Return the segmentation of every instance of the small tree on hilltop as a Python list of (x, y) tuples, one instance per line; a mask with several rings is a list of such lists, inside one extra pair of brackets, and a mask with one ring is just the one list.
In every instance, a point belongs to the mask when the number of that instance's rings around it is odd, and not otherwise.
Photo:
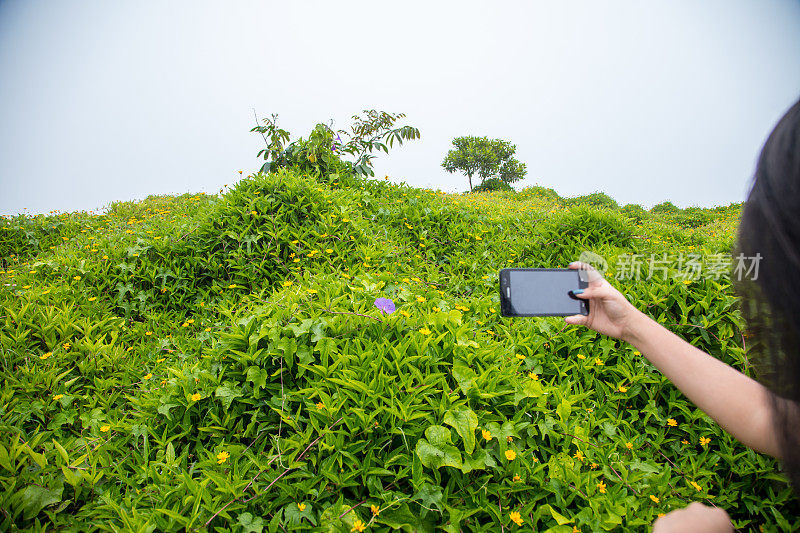
[(443, 168), (448, 172), (460, 171), (467, 175), (471, 191), (473, 190), (472, 177), (476, 175), (481, 178), (481, 185), (488, 178), (496, 177), (507, 185), (523, 178), (526, 173), (526, 166), (514, 158), (516, 147), (509, 142), (499, 139), (490, 139), (486, 137), (464, 136), (456, 138), (452, 142), (455, 148), (450, 150), (442, 163)]

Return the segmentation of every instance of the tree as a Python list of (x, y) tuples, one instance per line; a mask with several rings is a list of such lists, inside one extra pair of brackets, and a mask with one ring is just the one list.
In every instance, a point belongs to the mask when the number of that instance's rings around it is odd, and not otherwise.
[(496, 177), (506, 184), (510, 184), (523, 178), (526, 173), (526, 165), (513, 158), (517, 147), (509, 142), (499, 139), (490, 139), (486, 137), (464, 136), (453, 139), (452, 143), (455, 148), (450, 150), (442, 163), (443, 168), (448, 172), (462, 171), (468, 178), (471, 192), (473, 190), (472, 177), (476, 175), (481, 178), (481, 185), (488, 178)]
[[(319, 175), (335, 174), (337, 177), (341, 169), (346, 168), (349, 173), (362, 176), (374, 176), (372, 159), (377, 157), (370, 152), (383, 150), (386, 154), (395, 142), (400, 146), (405, 141), (421, 138), (418, 128), (407, 126), (394, 127), (396, 120), (406, 118), (404, 113), (391, 113), (369, 109), (360, 114), (351, 116), (354, 122), (349, 131), (341, 129), (334, 131), (332, 125), (320, 123), (315, 126), (307, 140), (301, 138), (287, 145), (290, 138), (289, 132), (277, 127), (277, 114), (263, 120), (264, 126), (258, 126), (258, 119), (256, 115), (256, 126), (249, 131), (261, 134), (268, 147), (258, 152), (258, 157), (263, 156), (265, 162), (261, 168), (260, 172), (274, 172), (283, 167), (296, 166)], [(345, 161), (341, 158), (345, 153), (353, 157), (354, 161)]]

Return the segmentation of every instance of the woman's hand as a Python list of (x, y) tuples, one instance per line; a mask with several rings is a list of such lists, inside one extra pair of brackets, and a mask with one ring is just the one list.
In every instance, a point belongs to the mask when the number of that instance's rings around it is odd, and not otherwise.
[(588, 287), (580, 294), (575, 294), (579, 298), (589, 300), (589, 315), (574, 315), (565, 317), (565, 321), (570, 324), (583, 325), (600, 333), (630, 342), (634, 320), (643, 315), (615, 288), (595, 269), (586, 263), (574, 262), (567, 265), (571, 269), (583, 269), (584, 279), (588, 279)]
[(689, 533), (695, 532), (712, 533), (728, 533), (734, 530), (728, 514), (724, 509), (704, 505), (698, 502), (694, 502), (685, 508), (673, 511), (657, 519), (653, 524), (653, 533), (670, 533), (674, 532)]

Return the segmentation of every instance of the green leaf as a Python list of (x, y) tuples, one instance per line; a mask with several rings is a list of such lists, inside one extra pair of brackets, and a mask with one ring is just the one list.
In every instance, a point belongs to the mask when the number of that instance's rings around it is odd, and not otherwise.
[(568, 524), (573, 522), (573, 520), (566, 517), (557, 512), (550, 504), (546, 504), (540, 507), (541, 510), (548, 510), (553, 518), (556, 520), (557, 524), (562, 525)]
[(455, 362), (452, 369), (452, 374), (458, 385), (464, 395), (469, 395), (470, 390), (473, 388), (475, 380), (477, 376), (473, 369), (461, 362)]
[(521, 400), (525, 398), (536, 398), (546, 393), (545, 392), (540, 381), (529, 379), (524, 382), (522, 386), (517, 388), (515, 392), (515, 405), (518, 405)]
[(253, 382), (255, 390), (265, 387), (269, 376), (268, 370), (255, 366), (250, 366), (247, 370), (246, 377), (247, 381)]
[(227, 383), (215, 389), (215, 396), (221, 399), (226, 409), (229, 409), (231, 404), (235, 398), (244, 396), (240, 389), (231, 383)]
[(410, 499), (413, 501), (419, 501), (423, 507), (420, 515), (423, 519), (428, 511), (433, 509), (434, 507), (441, 511), (442, 509), (440, 504), (443, 496), (441, 488), (428, 483), (424, 483), (420, 490)]
[(248, 512), (238, 515), (237, 519), (238, 523), (242, 526), (245, 533), (261, 533), (263, 529), (263, 519), (260, 517), (256, 517), (254, 518), (252, 514)]
[(470, 456), (465, 457), (461, 469), (463, 473), (468, 473), (474, 470), (483, 470), (487, 468), (493, 468), (498, 465), (492, 456), (482, 449), (478, 449)]
[(421, 513), (418, 514), (411, 511), (408, 505), (403, 503), (397, 509), (389, 511), (383, 512), (377, 517), (377, 522), (384, 524), (395, 530), (401, 530), (407, 533), (433, 533), (434, 529), (433, 525), (422, 519)]
[(456, 468), (461, 468), (462, 460), (460, 452), (456, 447), (452, 446), (451, 439), (450, 430), (446, 427), (435, 425), (426, 429), (425, 434), (427, 439), (420, 439), (417, 443), (416, 448), (416, 452), (423, 465), (429, 468), (439, 469), (443, 466), (450, 466)]
[(615, 426), (607, 421), (604, 421), (601, 426), (603, 431), (608, 438), (613, 438), (616, 434), (617, 430)]
[(22, 506), (24, 510), (24, 515), (26, 519), (30, 519), (38, 515), (42, 509), (49, 505), (57, 503), (61, 501), (63, 490), (63, 486), (59, 488), (51, 489), (37, 485), (30, 485), (22, 490)]
[(454, 407), (446, 412), (444, 418), (444, 423), (454, 427), (456, 431), (461, 437), (464, 443), (465, 451), (468, 455), (473, 453), (475, 445), (475, 431), (478, 425), (478, 419), (476, 414), (470, 409), (466, 407)]
[(572, 407), (572, 402), (565, 399), (560, 402), (560, 404), (556, 407), (556, 411), (558, 415), (565, 424), (571, 413)]
[(161, 403), (157, 409), (157, 412), (165, 416), (171, 420), (171, 416), (170, 411), (173, 407), (176, 407), (180, 404), (173, 403), (169, 403), (163, 402), (165, 403)]
[(629, 469), (639, 470), (645, 472), (651, 473), (655, 473), (659, 472), (659, 469), (651, 465), (634, 460), (629, 463)]

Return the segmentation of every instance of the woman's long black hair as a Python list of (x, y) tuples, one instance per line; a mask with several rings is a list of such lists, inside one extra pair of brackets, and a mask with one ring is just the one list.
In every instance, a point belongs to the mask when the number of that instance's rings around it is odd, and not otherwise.
[[(768, 138), (760, 155), (748, 198), (743, 207), (733, 259), (734, 267), (738, 257), (753, 258), (760, 254), (758, 277), (753, 281), (753, 272), (739, 280), (739, 272), (732, 272), (732, 281), (741, 298), (740, 303), (747, 330), (748, 355), (756, 366), (756, 377), (773, 392), (771, 403), (774, 426), (778, 436), (783, 468), (791, 481), (796, 494), (800, 495), (800, 380), (800, 100), (780, 120)], [(748, 266), (754, 262), (748, 259)]]

